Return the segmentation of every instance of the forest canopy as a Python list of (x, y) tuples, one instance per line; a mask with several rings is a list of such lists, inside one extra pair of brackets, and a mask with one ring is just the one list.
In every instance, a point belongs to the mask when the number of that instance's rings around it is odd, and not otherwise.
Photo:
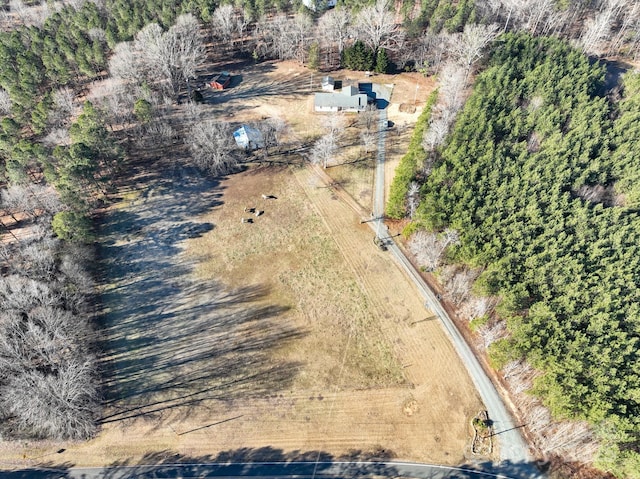
[(640, 74), (626, 73), (624, 99), (615, 106), (603, 96), (605, 69), (562, 41), (554, 38), (534, 38), (527, 34), (506, 34), (499, 39), (486, 71), (478, 76), (474, 89), (441, 151), (437, 164), (421, 186), (422, 199), (414, 220), (428, 230), (453, 228), (459, 232), (460, 245), (450, 252), (450, 260), (483, 270), (475, 284), (477, 294), (500, 296), (499, 314), (506, 319), (511, 333), (508, 339), (494, 343), (494, 359), (524, 357), (543, 374), (534, 382), (534, 390), (557, 417), (586, 420), (605, 432), (617, 453), (612, 455), (602, 449), (608, 467), (622, 467), (621, 460), (636, 461), (640, 422), (640, 373), (637, 343), (640, 337), (640, 217), (638, 213), (638, 192), (640, 108), (637, 98)]

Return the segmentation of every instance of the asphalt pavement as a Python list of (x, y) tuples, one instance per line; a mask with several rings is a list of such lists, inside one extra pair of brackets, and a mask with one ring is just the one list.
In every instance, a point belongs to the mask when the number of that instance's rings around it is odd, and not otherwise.
[[(531, 479), (537, 477), (531, 475), (526, 464), (506, 464), (497, 469), (491, 464), (455, 467), (404, 462), (384, 461), (377, 462), (339, 461), (320, 462), (306, 461), (281, 462), (187, 463), (146, 465), (128, 465), (100, 468), (71, 468), (59, 467), (26, 469), (11, 471), (0, 471), (0, 479), (154, 479), (233, 478), (248, 477), (266, 479), (339, 479), (368, 477), (383, 478), (446, 479)], [(488, 473), (482, 470), (485, 466), (490, 468)]]

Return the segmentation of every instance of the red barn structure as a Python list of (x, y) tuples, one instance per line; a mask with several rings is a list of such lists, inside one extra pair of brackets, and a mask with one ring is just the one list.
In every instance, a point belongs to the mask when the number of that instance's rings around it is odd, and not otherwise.
[(230, 84), (231, 76), (229, 72), (223, 72), (213, 77), (209, 83), (211, 87), (218, 90), (223, 90)]

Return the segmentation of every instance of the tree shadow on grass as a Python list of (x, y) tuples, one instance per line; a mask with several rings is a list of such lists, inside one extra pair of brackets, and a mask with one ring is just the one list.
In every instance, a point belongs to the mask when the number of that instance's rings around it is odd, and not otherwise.
[(268, 289), (260, 285), (232, 289), (215, 282), (198, 280), (193, 275), (193, 264), (182, 254), (185, 240), (203, 235), (215, 227), (210, 223), (200, 223), (192, 219), (222, 204), (219, 181), (207, 178), (190, 169), (174, 169), (162, 172), (123, 208), (114, 210), (105, 216), (101, 234), (99, 275), (102, 280), (102, 310), (99, 320), (100, 363), (103, 379), (102, 388), (105, 410), (99, 422), (107, 423), (142, 417), (157, 419), (162, 412), (170, 411), (186, 417), (203, 401), (215, 399), (231, 400), (238, 396), (249, 397), (283, 389), (290, 384), (299, 368), (298, 364), (270, 361), (271, 351), (300, 337), (303, 333), (275, 320), (289, 308), (267, 302)]
[[(266, 76), (260, 81), (244, 81), (238, 84), (232, 90), (224, 90), (221, 94), (216, 96), (212, 103), (219, 105), (236, 100), (248, 100), (263, 97), (272, 97), (286, 95), (305, 95), (310, 94), (310, 87), (313, 89), (319, 89), (318, 78), (315, 84), (310, 82), (310, 77), (306, 75), (298, 75), (294, 76), (277, 78), (270, 78)], [(257, 72), (259, 76), (263, 72)], [(247, 73), (248, 77), (252, 73)]]
[[(101, 479), (131, 479), (139, 477), (159, 478), (192, 477), (236, 477), (240, 476), (255, 477), (332, 477), (350, 477), (380, 475), (398, 476), (396, 467), (378, 462), (388, 460), (387, 456), (364, 451), (352, 451), (348, 457), (337, 457), (327, 452), (319, 450), (302, 451), (298, 450), (285, 452), (281, 449), (268, 446), (257, 448), (245, 448), (223, 451), (215, 455), (189, 456), (175, 453), (171, 451), (161, 451), (147, 454), (137, 462), (125, 460), (112, 463)], [(365, 464), (357, 461), (372, 461)]]

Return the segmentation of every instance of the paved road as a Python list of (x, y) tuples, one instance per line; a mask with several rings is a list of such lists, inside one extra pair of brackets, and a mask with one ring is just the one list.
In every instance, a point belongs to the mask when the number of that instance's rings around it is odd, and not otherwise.
[(484, 472), (464, 467), (458, 468), (435, 465), (401, 462), (315, 462), (307, 461), (301, 462), (293, 461), (274, 463), (265, 462), (237, 463), (170, 464), (122, 466), (105, 468), (68, 468), (32, 469), (0, 472), (0, 479), (152, 479), (180, 479), (213, 477), (226, 478), (254, 477), (264, 479), (288, 478), (295, 479), (338, 479), (368, 477), (431, 479), (530, 479), (534, 477), (517, 464), (511, 464), (503, 468), (501, 472)]
[(388, 248), (416, 285), (424, 298), (426, 306), (439, 317), (445, 329), (449, 334), (455, 348), (465, 365), (486, 407), (490, 417), (494, 422), (494, 426), (499, 443), (501, 461), (524, 462), (531, 460), (527, 445), (506, 408), (499, 394), (490, 380), (484, 372), (477, 359), (430, 288), (418, 273), (392, 238), (387, 237), (386, 228), (382, 225), (384, 209), (384, 186), (385, 136), (387, 115), (385, 110), (380, 110), (378, 150), (376, 169), (374, 206), (375, 221), (369, 223), (378, 236), (386, 237), (385, 241)]

